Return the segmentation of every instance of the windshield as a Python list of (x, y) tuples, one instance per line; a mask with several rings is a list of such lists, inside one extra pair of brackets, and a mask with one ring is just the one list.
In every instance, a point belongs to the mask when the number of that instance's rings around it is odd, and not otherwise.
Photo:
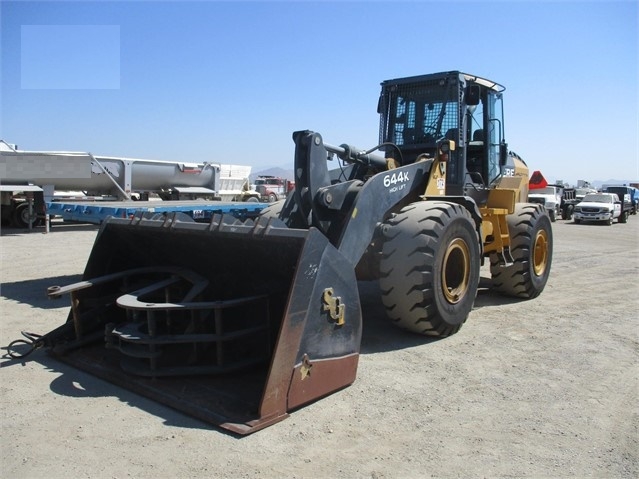
[(398, 97), (394, 119), (393, 141), (396, 145), (431, 143), (444, 136), (447, 131), (456, 125), (457, 104), (452, 103), (430, 102), (425, 104), (409, 99)]
[(413, 83), (404, 83), (386, 87), (384, 91), (387, 110), (382, 112), (381, 141), (389, 141), (399, 146), (434, 145), (436, 141), (444, 137), (457, 140), (457, 130), (459, 123), (459, 96), (456, 83), (440, 82), (441, 78), (430, 81)]
[(552, 187), (544, 187), (546, 188), (542, 188), (534, 189), (530, 190), (530, 194), (550, 195), (554, 195), (556, 190)]
[(608, 203), (613, 203), (613, 199), (612, 196), (608, 195), (600, 194), (586, 194), (583, 199), (582, 201), (585, 202)]

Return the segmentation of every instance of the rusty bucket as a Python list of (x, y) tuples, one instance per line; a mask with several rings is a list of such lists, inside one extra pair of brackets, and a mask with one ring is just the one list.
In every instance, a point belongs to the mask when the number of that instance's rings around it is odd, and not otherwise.
[(45, 337), (49, 352), (65, 362), (128, 389), (213, 424), (242, 435), (251, 433), (286, 418), (290, 411), (351, 384), (355, 380), (361, 337), (361, 309), (353, 265), (316, 229), (290, 229), (276, 218), (240, 222), (231, 216), (215, 216), (209, 225), (181, 220), (176, 217), (110, 219), (104, 223), (96, 239), (81, 282), (48, 290), (51, 297), (71, 296), (71, 310), (66, 323)]

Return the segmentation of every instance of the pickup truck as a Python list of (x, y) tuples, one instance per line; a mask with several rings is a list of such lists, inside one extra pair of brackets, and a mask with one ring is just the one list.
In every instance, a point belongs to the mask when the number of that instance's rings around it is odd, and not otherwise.
[(621, 223), (625, 223), (628, 215), (622, 216), (622, 204), (617, 194), (611, 193), (590, 193), (585, 195), (581, 202), (574, 206), (573, 217), (574, 223), (578, 224), (582, 221), (598, 221), (606, 223), (611, 226), (615, 218)]

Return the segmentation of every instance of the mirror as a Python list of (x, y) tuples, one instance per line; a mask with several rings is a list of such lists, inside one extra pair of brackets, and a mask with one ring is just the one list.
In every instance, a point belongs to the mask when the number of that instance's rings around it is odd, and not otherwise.
[(478, 105), (480, 101), (480, 86), (473, 84), (467, 86), (465, 93), (465, 101), (467, 105)]
[(504, 142), (503, 141), (500, 145), (499, 153), (500, 159), (500, 165), (503, 166), (507, 164), (508, 158), (508, 147), (506, 143)]

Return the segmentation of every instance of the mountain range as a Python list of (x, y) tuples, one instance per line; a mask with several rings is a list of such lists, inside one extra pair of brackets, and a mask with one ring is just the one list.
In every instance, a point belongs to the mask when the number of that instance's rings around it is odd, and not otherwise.
[(250, 183), (254, 183), (255, 179), (259, 176), (270, 176), (284, 178), (288, 180), (294, 180), (294, 173), (293, 169), (287, 169), (279, 167), (272, 167), (267, 169), (252, 173), (249, 175), (249, 179)]
[[(280, 167), (272, 167), (251, 174), (249, 177), (251, 183), (254, 183), (255, 178), (259, 176), (271, 176), (284, 178), (290, 180), (294, 180), (294, 173), (293, 169), (288, 169)], [(639, 181), (639, 180), (625, 180), (610, 179), (606, 180), (600, 180), (588, 181), (593, 188), (599, 189), (604, 185), (636, 185)], [(569, 182), (563, 182), (567, 184)]]

